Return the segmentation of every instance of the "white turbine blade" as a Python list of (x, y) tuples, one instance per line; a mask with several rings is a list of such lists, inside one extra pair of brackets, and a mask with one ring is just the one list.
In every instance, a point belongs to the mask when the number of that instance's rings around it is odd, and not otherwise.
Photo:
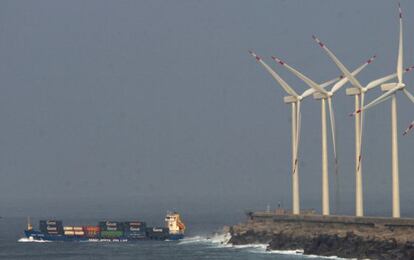
[(338, 68), (342, 71), (352, 84), (352, 85), (361, 89), (362, 89), (362, 87), (358, 80), (352, 75), (349, 71), (339, 60), (327, 47), (327, 46), (320, 41), (315, 35), (313, 35), (313, 39), (325, 50), (330, 58), (334, 61)]
[(331, 132), (332, 136), (333, 152), (335, 163), (335, 171), (337, 175), (338, 173), (338, 162), (336, 146), (336, 133), (335, 120), (331, 97), (328, 97), (329, 114), (330, 118)]
[[(374, 80), (367, 84), (365, 88), (368, 90), (369, 90), (378, 86), (384, 83), (397, 77), (397, 73), (394, 73), (376, 80)], [(408, 67), (403, 70), (403, 73), (411, 72), (414, 68), (414, 66), (410, 66), (412, 67)]]
[(311, 88), (308, 89), (302, 93), (301, 97), (304, 98), (309, 96), (313, 94), (314, 92), (315, 94), (315, 89)]
[[(338, 82), (332, 87), (331, 92), (334, 93), (337, 91), (344, 85), (348, 82), (348, 80), (345, 76), (341, 75), (341, 76), (326, 82), (320, 84), (320, 88), (321, 87), (325, 89), (328, 86), (336, 82)], [(367, 65), (373, 62), (376, 57), (375, 55), (372, 57), (359, 67), (352, 72), (352, 75), (355, 76), (361, 72)], [(304, 98), (312, 94), (316, 91), (312, 88), (310, 88), (303, 92), (301, 96)], [(414, 69), (414, 65), (412, 68), (411, 67), (409, 68)], [(409, 71), (407, 67), (406, 71)]]
[(399, 11), (399, 25), (400, 29), (399, 38), (398, 60), (397, 61), (397, 73), (398, 81), (401, 85), (402, 84), (403, 78), (403, 31), (402, 16), (402, 12), (400, 3), (398, 3)]
[[(318, 85), (321, 87), (325, 89), (326, 87), (331, 85), (336, 82), (344, 78), (342, 75), (338, 77), (328, 81), (324, 82)], [(301, 97), (304, 98), (315, 93), (315, 89), (311, 88), (308, 89), (302, 93)]]
[[(340, 80), (344, 78), (343, 76), (340, 76), (336, 78), (325, 82), (318, 85), (321, 87), (325, 89), (327, 86), (331, 85), (339, 80)], [(308, 89), (302, 93), (301, 97), (304, 98), (310, 95), (311, 95), (316, 92), (314, 88), (310, 88)]]
[(294, 169), (293, 173), (295, 173), (297, 169), (298, 165), (299, 151), (300, 135), (301, 119), (301, 112), (300, 108), (301, 103), (299, 99), (296, 104), (297, 104), (296, 124), (296, 136), (295, 141), (296, 139), (295, 148), (295, 154), (294, 165)]
[(321, 87), (325, 89), (326, 87), (331, 85), (336, 82), (344, 78), (343, 77), (342, 75), (334, 79), (324, 82), (320, 84), (319, 83), (320, 87)]
[(414, 129), (414, 121), (412, 121), (410, 125), (409, 124), (409, 128), (408, 126), (403, 133), (403, 135), (406, 135), (413, 127)]
[(398, 89), (398, 87), (394, 87), (386, 92), (382, 95), (377, 98), (365, 106), (361, 108), (357, 111), (356, 111), (352, 114), (359, 113), (363, 110), (366, 110), (370, 108), (383, 102), (392, 96)]
[[(348, 80), (344, 75), (342, 75), (338, 77), (320, 84), (320, 88), (321, 87), (325, 89), (328, 86), (336, 82), (337, 82), (330, 91), (334, 93), (338, 90), (345, 84), (349, 81)], [(352, 72), (352, 75), (356, 76), (358, 74), (369, 64), (373, 62), (376, 57), (375, 55), (372, 57), (359, 67)], [(314, 93), (316, 91), (312, 88), (310, 88), (303, 92), (301, 96), (304, 98)]]
[[(368, 65), (373, 62), (376, 57), (376, 55), (375, 55), (368, 60), (362, 65), (352, 72), (351, 75), (355, 77), (358, 74)], [(343, 77), (340, 81), (335, 84), (331, 90), (332, 93), (334, 93), (337, 91), (344, 85), (348, 82), (348, 78), (347, 77)]]
[(281, 65), (284, 66), (295, 75), (303, 81), (309, 86), (314, 89), (325, 94), (327, 94), (329, 93), (318, 84), (313, 81), (306, 76), (295, 69), (287, 64), (283, 61), (279, 59), (274, 56), (271, 58)]
[(406, 96), (410, 99), (410, 101), (414, 103), (414, 97), (408, 90), (404, 88), (403, 91)]
[(288, 85), (272, 68), (268, 65), (257, 55), (252, 51), (249, 51), (250, 54), (267, 70), (271, 75), (281, 86), (288, 94), (296, 97), (300, 96), (293, 90), (293, 88)]
[(374, 88), (396, 77), (397, 75), (396, 73), (386, 76), (379, 79), (374, 80), (367, 84), (366, 87), (367, 90)]

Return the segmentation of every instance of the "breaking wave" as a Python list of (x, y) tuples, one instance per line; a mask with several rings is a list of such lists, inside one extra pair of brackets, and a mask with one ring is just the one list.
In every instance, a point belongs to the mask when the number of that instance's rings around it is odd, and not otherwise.
[(232, 245), (228, 244), (228, 243), (231, 237), (229, 233), (225, 233), (227, 234), (213, 234), (215, 235), (204, 237), (206, 236), (200, 236), (188, 237), (181, 240), (180, 240), (178, 244), (209, 244), (219, 246), (223, 246), (227, 247)]
[(304, 251), (300, 249), (294, 250), (267, 250), (267, 244), (256, 244), (236, 245), (232, 245), (229, 241), (232, 236), (228, 233), (225, 234), (215, 234), (211, 236), (200, 236), (188, 237), (181, 240), (178, 244), (182, 245), (191, 244), (204, 244), (209, 245), (214, 247), (225, 248), (243, 249), (248, 251), (252, 253), (269, 254), (290, 255), (295, 256), (299, 256), (304, 258), (333, 259), (346, 259), (335, 256), (327, 256), (307, 255), (303, 255)]

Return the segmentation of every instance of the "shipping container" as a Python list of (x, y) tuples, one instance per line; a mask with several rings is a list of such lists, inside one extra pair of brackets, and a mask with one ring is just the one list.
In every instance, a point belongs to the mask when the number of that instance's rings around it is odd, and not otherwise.
[(91, 238), (96, 238), (98, 237), (100, 232), (100, 228), (96, 226), (84, 226), (83, 229), (84, 232), (86, 237)]
[(39, 228), (42, 233), (45, 233), (51, 235), (62, 235), (64, 230), (63, 231), (62, 221), (52, 220), (42, 220), (40, 221), (39, 222)]
[(148, 238), (152, 239), (163, 240), (168, 238), (169, 236), (169, 230), (168, 228), (160, 227), (152, 227), (150, 228), (146, 228), (146, 234)]
[(39, 223), (39, 228), (41, 232), (52, 235), (61, 234), (65, 233), (64, 232), (63, 228), (62, 221), (54, 220), (40, 220)]
[(39, 224), (41, 225), (48, 226), (63, 226), (62, 223), (62, 221), (54, 220), (40, 220)]
[(100, 223), (99, 221), (99, 226), (102, 231), (123, 231), (123, 224), (121, 222), (109, 221), (101, 221)]
[(119, 238), (123, 237), (123, 232), (121, 231), (104, 231), (106, 230), (100, 232), (101, 239), (102, 238)]
[(142, 239), (146, 237), (146, 224), (145, 222), (137, 221), (131, 221), (129, 222), (125, 222), (123, 223), (124, 231), (124, 236), (130, 239)]
[(99, 232), (100, 230), (100, 228), (96, 226), (84, 226), (83, 229), (83, 231), (94, 232)]

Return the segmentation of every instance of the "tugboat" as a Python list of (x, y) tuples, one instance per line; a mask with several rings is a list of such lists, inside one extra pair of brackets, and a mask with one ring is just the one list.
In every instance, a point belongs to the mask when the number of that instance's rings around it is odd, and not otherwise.
[(29, 217), (28, 220), (27, 228), (24, 232), (29, 241), (88, 241), (119, 242), (123, 242), (143, 240), (178, 240), (184, 238), (185, 225), (181, 219), (180, 214), (176, 212), (168, 212), (165, 218), (165, 227), (147, 227), (146, 223), (141, 221), (101, 221), (95, 226), (63, 226), (63, 222), (59, 220), (40, 220), (39, 225), (39, 230), (34, 230)]

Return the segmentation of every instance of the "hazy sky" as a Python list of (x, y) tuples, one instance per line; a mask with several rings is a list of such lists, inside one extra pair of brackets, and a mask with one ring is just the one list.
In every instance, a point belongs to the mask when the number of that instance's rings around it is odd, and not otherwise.
[[(138, 1), (74, 0), (4, 1), (0, 1), (0, 216), (112, 216), (164, 212), (169, 209), (176, 209), (188, 215), (198, 212), (217, 214), (222, 211), (239, 213), (246, 209), (264, 209), (268, 203), (274, 208), (279, 200), (290, 207), (290, 107), (283, 103), (284, 92), (247, 52), (251, 48), (264, 57), (299, 93), (308, 88), (285, 70), (273, 64), (270, 55), (277, 55), (316, 81), (321, 82), (339, 75), (339, 70), (311, 38), (312, 33), (318, 35), (351, 70), (374, 54), (378, 55), (377, 60), (358, 76), (362, 83), (395, 72), (398, 40), (398, 15), (396, 2), (387, 0), (309, 1), (262, 1), (210, 0)], [(391, 204), (390, 126), (390, 102), (385, 102), (366, 113), (363, 168), (366, 210), (368, 214), (390, 214)], [(321, 208), (320, 104), (311, 98), (303, 103), (303, 113), (300, 170), (302, 208)], [(337, 119), (340, 180), (343, 213), (353, 213), (354, 189), (354, 120), (347, 115), (353, 110), (353, 98), (345, 96), (344, 88), (334, 98)], [(400, 136), (400, 169), (402, 214), (413, 216), (414, 190), (413, 160), (414, 133), (405, 137)], [(405, 67), (414, 63), (414, 2), (403, 0), (405, 44)], [(398, 99), (400, 133), (414, 118), (414, 106), (400, 92)], [(405, 76), (408, 89), (413, 91), (414, 75)], [(367, 99), (372, 100), (381, 93), (378, 89), (368, 94)], [(330, 174), (333, 181), (332, 153), (330, 153)]]

